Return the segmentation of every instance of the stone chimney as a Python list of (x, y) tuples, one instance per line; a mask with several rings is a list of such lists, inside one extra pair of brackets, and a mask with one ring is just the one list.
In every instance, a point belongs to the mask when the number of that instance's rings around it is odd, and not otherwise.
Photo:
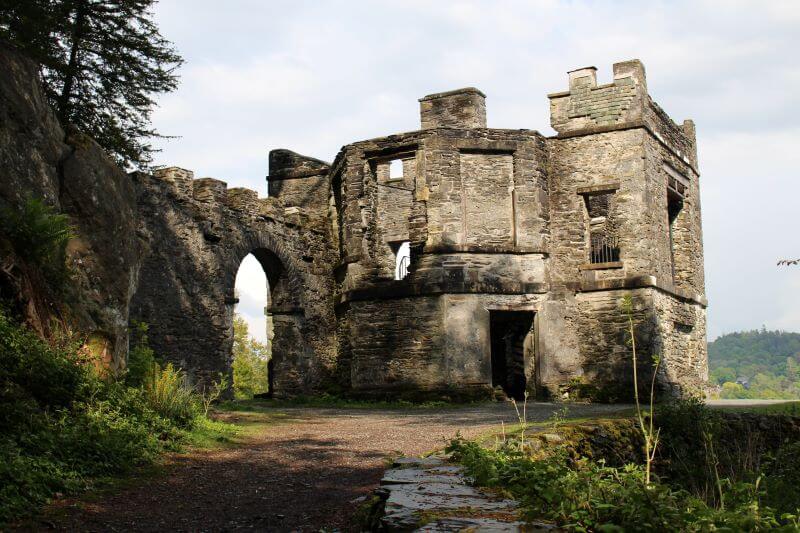
[(422, 129), (439, 128), (450, 128), (461, 129), (486, 128), (486, 118), (485, 95), (480, 90), (470, 87), (446, 92), (427, 95), (419, 100), (420, 104), (421, 124)]

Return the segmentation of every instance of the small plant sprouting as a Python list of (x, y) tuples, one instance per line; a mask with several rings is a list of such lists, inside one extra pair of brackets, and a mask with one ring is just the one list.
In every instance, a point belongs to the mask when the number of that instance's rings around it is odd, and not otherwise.
[(549, 419), (549, 421), (554, 428), (558, 427), (564, 424), (569, 414), (569, 407), (563, 406), (562, 408), (555, 411), (553, 413)]
[(204, 386), (200, 392), (201, 399), (203, 407), (203, 416), (207, 418), (211, 405), (219, 399), (224, 391), (227, 390), (229, 383), (229, 379), (227, 375), (220, 373), (218, 381), (212, 382), (209, 386)]
[(528, 426), (527, 419), (527, 401), (529, 394), (526, 390), (524, 396), (523, 404), (521, 413), (515, 398), (510, 400), (515, 410), (520, 426), (520, 438), (519, 447), (520, 451), (523, 451), (525, 442), (525, 432)]
[(627, 316), (629, 340), (632, 352), (632, 359), (634, 394), (637, 421), (645, 443), (645, 483), (646, 487), (651, 487), (651, 478), (652, 464), (659, 444), (660, 428), (654, 428), (654, 408), (655, 386), (660, 360), (660, 356), (652, 356), (654, 366), (650, 389), (649, 412), (649, 418), (647, 422), (641, 407), (638, 385), (637, 359), (634, 322), (633, 317), (633, 302), (631, 297), (628, 293), (622, 300), (622, 311)]

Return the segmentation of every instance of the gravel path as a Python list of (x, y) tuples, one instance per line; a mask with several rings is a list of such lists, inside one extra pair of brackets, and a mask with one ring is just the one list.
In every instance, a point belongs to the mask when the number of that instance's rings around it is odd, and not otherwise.
[[(172, 456), (163, 475), (143, 479), (110, 495), (86, 502), (64, 501), (46, 514), (57, 517), (40, 523), (42, 528), (76, 531), (224, 531), (239, 529), (258, 531), (284, 531), (355, 530), (351, 523), (360, 498), (376, 487), (389, 460), (401, 455), (416, 455), (439, 448), (459, 431), (466, 437), (476, 436), (501, 422), (517, 422), (511, 405), (495, 403), (461, 408), (398, 410), (296, 408), (266, 408), (256, 413), (229, 413), (224, 416), (235, 421), (264, 424), (241, 444), (223, 449), (199, 451)], [(616, 412), (627, 407), (602, 405), (572, 405), (568, 417), (593, 417)], [(549, 404), (528, 404), (528, 421), (544, 421), (562, 407)]]

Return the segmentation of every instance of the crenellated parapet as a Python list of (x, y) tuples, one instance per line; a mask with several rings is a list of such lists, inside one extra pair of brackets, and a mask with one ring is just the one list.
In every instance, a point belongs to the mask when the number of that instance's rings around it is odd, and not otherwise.
[(613, 64), (613, 82), (597, 85), (597, 67), (585, 67), (568, 72), (569, 90), (550, 94), (551, 125), (558, 133), (559, 138), (563, 138), (614, 131), (630, 128), (644, 127), (660, 142), (675, 152), (680, 159), (696, 168), (696, 143), (693, 121), (687, 120), (678, 126), (651, 97), (648, 92), (644, 65), (637, 59)]
[(225, 214), (229, 216), (254, 218), (258, 217), (281, 223), (285, 222), (298, 226), (309, 217), (292, 217), (293, 209), (285, 207), (281, 199), (274, 197), (260, 198), (257, 191), (242, 187), (229, 188), (226, 182), (218, 179), (207, 177), (195, 179), (193, 171), (176, 167), (168, 167), (155, 170), (151, 175), (137, 173), (138, 180), (143, 183), (149, 180), (162, 184), (161, 192), (166, 193), (179, 201), (194, 204), (196, 211), (195, 215), (199, 220), (206, 216)]
[(624, 125), (631, 125), (642, 120), (647, 99), (647, 90), (644, 66), (637, 59), (614, 64), (613, 68), (614, 76), (613, 82), (597, 86), (597, 67), (583, 67), (569, 72), (569, 91), (549, 94), (551, 114), (551, 125), (561, 135), (592, 131)]

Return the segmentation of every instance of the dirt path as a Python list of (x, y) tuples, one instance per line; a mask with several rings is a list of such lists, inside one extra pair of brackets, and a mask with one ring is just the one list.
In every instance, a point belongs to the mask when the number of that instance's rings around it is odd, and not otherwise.
[[(64, 502), (47, 514), (56, 517), (40, 523), (40, 527), (74, 531), (219, 531), (242, 529), (257, 531), (286, 531), (353, 530), (352, 516), (359, 504), (358, 499), (375, 488), (389, 460), (399, 455), (416, 455), (439, 448), (459, 430), (463, 436), (474, 436), (503, 421), (513, 424), (516, 420), (512, 407), (505, 404), (487, 404), (482, 406), (443, 409), (387, 410), (295, 408), (264, 408), (254, 413), (228, 413), (227, 417), (256, 425), (242, 444), (227, 448), (194, 452), (173, 456), (164, 474), (142, 480), (129, 487), (91, 502)], [(570, 417), (598, 416), (618, 411), (625, 406), (570, 406)], [(550, 404), (533, 404), (528, 406), (529, 421), (544, 421), (560, 407)]]

